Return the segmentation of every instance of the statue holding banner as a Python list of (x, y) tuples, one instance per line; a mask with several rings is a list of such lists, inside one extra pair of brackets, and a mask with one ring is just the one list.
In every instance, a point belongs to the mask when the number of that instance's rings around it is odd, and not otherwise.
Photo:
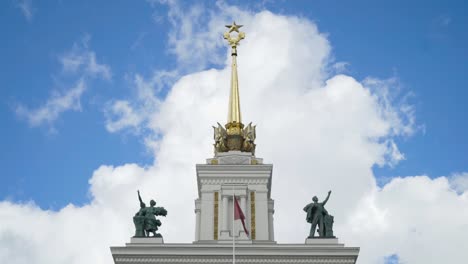
[(151, 232), (153, 234), (152, 237), (162, 237), (162, 235), (157, 233), (158, 227), (162, 224), (160, 220), (156, 219), (155, 215), (156, 216), (167, 216), (167, 210), (162, 207), (155, 207), (156, 203), (153, 199), (150, 202), (150, 207), (147, 207), (143, 201), (138, 190), (138, 196), (140, 203), (140, 209), (133, 218), (133, 220), (135, 227), (135, 233), (134, 237), (150, 237)]

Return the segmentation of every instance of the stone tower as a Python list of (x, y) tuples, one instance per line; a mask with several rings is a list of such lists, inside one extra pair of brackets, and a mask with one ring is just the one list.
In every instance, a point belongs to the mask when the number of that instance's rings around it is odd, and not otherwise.
[[(245, 127), (241, 119), (239, 86), (237, 70), (237, 47), (245, 35), (235, 23), (228, 25), (228, 31), (223, 35), (231, 47), (232, 64), (230, 92), (227, 123), (224, 127), (219, 124), (214, 129), (214, 157), (207, 159), (206, 164), (197, 164), (196, 168), (199, 198), (195, 201), (196, 225), (195, 242), (213, 241), (224, 242), (231, 242), (234, 234), (236, 240), (251, 244), (253, 241), (274, 242), (273, 218), (274, 208), (274, 202), (271, 198), (272, 164), (263, 164), (262, 159), (255, 156), (255, 128), (251, 123)], [(233, 194), (240, 199), (240, 206), (246, 217), (246, 224), (249, 234), (248, 236), (238, 222), (233, 220)], [(237, 36), (230, 35), (237, 32)]]

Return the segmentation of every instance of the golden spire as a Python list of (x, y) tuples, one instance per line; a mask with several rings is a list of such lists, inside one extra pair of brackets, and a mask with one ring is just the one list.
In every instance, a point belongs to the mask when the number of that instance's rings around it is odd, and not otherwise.
[(228, 123), (235, 123), (233, 122), (241, 123), (240, 99), (239, 94), (239, 86), (238, 81), (237, 66), (236, 55), (232, 55), (232, 63), (231, 84), (228, 114)]
[[(237, 69), (237, 47), (240, 41), (245, 38), (245, 33), (238, 30), (243, 26), (241, 25), (237, 25), (234, 21), (231, 25), (225, 25), (229, 30), (224, 33), (224, 37), (228, 42), (231, 47), (232, 62), (231, 85), (229, 102), (228, 117), (228, 122), (226, 126), (228, 134), (235, 134), (240, 135), (242, 131), (243, 125), (241, 119), (239, 89)], [(236, 37), (231, 37), (231, 32), (236, 32), (238, 33)]]
[[(254, 157), (256, 144), (254, 143), (256, 136), (255, 127), (251, 123), (244, 128), (241, 120), (240, 103), (236, 56), (237, 58), (237, 47), (240, 41), (245, 38), (245, 33), (238, 30), (243, 26), (233, 22), (232, 25), (225, 25), (229, 30), (224, 33), (224, 37), (228, 42), (231, 47), (232, 63), (231, 85), (228, 114), (228, 121), (224, 129), (218, 122), (218, 126), (214, 127), (214, 138), (215, 142), (214, 147), (216, 155), (221, 152), (237, 151), (250, 152)], [(237, 36), (230, 37), (232, 32), (237, 32)], [(214, 159), (212, 162), (216, 162)]]

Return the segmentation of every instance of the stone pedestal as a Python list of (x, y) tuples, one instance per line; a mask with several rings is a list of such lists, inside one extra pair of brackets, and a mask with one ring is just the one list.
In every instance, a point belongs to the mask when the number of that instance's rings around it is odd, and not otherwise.
[(130, 241), (130, 244), (162, 244), (164, 243), (163, 238), (164, 237), (132, 237)]
[(263, 160), (262, 158), (258, 158), (253, 155), (249, 152), (234, 151), (231, 151), (227, 152), (217, 153), (215, 157), (207, 159), (207, 164), (220, 165), (224, 164), (237, 165), (254, 165), (263, 164)]
[(337, 245), (338, 243), (338, 238), (306, 238), (305, 243), (307, 245)]

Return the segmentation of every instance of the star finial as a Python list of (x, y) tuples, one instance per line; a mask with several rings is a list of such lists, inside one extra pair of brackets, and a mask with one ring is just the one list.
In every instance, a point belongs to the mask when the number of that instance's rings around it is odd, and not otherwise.
[(234, 22), (236, 21), (233, 21), (232, 25), (227, 25), (225, 26), (230, 29), (229, 30), (228, 32), (230, 33), (234, 31), (238, 33), (239, 33), (239, 29), (244, 25), (238, 25)]
[[(224, 33), (224, 39), (226, 39), (232, 48), (233, 50), (232, 54), (237, 54), (236, 49), (237, 45), (239, 45), (240, 40), (244, 39), (245, 37), (245, 33), (238, 30), (243, 26), (241, 25), (237, 25), (234, 20), (234, 22), (233, 21), (232, 25), (227, 25), (225, 26), (229, 29), (228, 31)], [(234, 31), (238, 33), (237, 36), (232, 36), (231, 38), (231, 33), (234, 32)]]

